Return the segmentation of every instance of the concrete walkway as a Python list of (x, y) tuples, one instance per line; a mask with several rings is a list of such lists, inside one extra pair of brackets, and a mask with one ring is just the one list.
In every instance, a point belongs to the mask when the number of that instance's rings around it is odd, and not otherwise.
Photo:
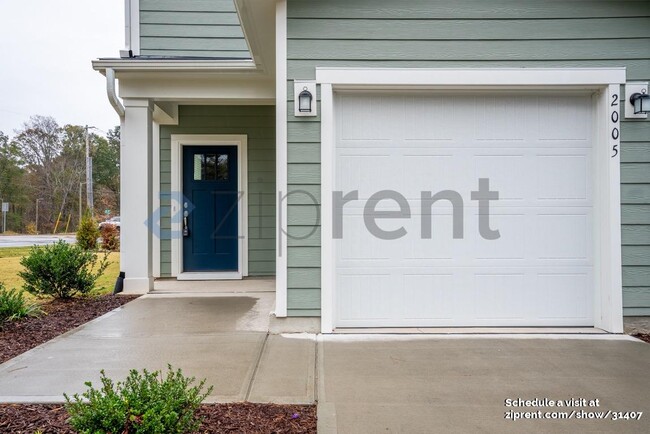
[[(650, 432), (649, 376), (650, 345), (626, 336), (600, 335), (343, 335), (269, 334), (269, 314), (274, 308), (274, 293), (263, 285), (257, 293), (252, 286), (237, 292), (207, 292), (207, 288), (188, 293), (161, 292), (146, 296), (0, 365), (0, 402), (62, 402), (62, 393), (82, 392), (86, 381), (98, 382), (100, 368), (116, 379), (124, 378), (130, 369), (165, 369), (168, 363), (215, 386), (207, 402), (233, 402), (318, 403), (319, 433), (543, 432), (605, 432), (628, 433)], [(575, 414), (568, 420), (506, 420), (503, 415), (508, 411), (620, 412), (645, 412), (640, 421), (579, 420)], [(575, 398), (594, 402), (594, 406), (545, 407), (505, 407), (506, 398), (564, 400)]]
[(166, 369), (168, 362), (188, 375), (207, 379), (207, 383), (215, 387), (207, 402), (235, 402), (239, 401), (293, 403), (314, 403), (315, 338), (291, 339), (268, 335), (269, 312), (274, 308), (274, 294), (267, 292), (239, 294), (195, 294), (190, 297), (174, 294), (146, 295), (112, 312), (0, 365), (0, 402), (61, 402), (64, 394), (85, 391), (84, 381), (98, 382), (100, 369), (105, 369), (108, 376), (119, 379), (124, 378), (130, 369)]

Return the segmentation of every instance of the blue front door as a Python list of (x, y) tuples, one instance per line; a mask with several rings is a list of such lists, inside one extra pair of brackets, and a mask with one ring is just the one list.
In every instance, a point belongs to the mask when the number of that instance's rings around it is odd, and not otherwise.
[(183, 229), (183, 271), (189, 272), (198, 271), (238, 271), (238, 197), (237, 146), (188, 146), (183, 148), (183, 193), (185, 197)]

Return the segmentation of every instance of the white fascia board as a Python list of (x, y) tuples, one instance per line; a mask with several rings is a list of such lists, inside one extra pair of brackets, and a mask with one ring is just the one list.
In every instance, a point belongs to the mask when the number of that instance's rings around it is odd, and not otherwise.
[(243, 99), (268, 101), (272, 104), (275, 100), (275, 82), (265, 77), (238, 75), (227, 76), (214, 74), (209, 76), (191, 75), (166, 76), (160, 75), (155, 76), (121, 77), (119, 93), (122, 98), (148, 98), (167, 101), (179, 101), (194, 100), (198, 101), (221, 100), (239, 100)]
[(224, 71), (253, 71), (257, 69), (255, 63), (251, 60), (234, 61), (230, 60), (199, 60), (179, 59), (177, 60), (165, 59), (98, 59), (92, 61), (93, 70), (104, 72), (107, 68), (111, 68), (118, 72), (126, 71), (131, 72), (138, 71), (147, 72), (170, 71), (213, 72)]
[(550, 85), (565, 86), (573, 86), (621, 84), (625, 82), (626, 68), (485, 68), (463, 69), (403, 68), (335, 68), (324, 67), (316, 69), (316, 82), (343, 86), (347, 85), (382, 86), (505, 86), (509, 87), (518, 86), (546, 86)]

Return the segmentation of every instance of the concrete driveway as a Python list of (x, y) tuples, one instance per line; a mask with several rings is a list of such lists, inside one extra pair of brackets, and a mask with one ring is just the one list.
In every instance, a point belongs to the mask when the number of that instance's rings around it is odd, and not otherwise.
[[(629, 337), (611, 336), (538, 336), (461, 335), (449, 336), (359, 336), (323, 336), (319, 343), (319, 431), (345, 433), (421, 433), (588, 432), (633, 433), (650, 432), (650, 345)], [(559, 412), (574, 413), (570, 420), (505, 420), (504, 415), (509, 410), (520, 412)], [(578, 419), (578, 413), (583, 410), (587, 412), (645, 412), (640, 421), (625, 420), (611, 421), (612, 413), (607, 421)], [(505, 399), (520, 400), (544, 399), (561, 400), (579, 399), (567, 407), (551, 407), (549, 403), (532, 402), (530, 407), (506, 407)]]

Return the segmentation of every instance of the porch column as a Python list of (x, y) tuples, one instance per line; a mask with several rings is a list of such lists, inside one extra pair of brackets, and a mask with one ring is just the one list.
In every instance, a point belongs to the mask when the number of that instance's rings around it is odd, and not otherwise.
[(120, 270), (125, 272), (124, 293), (146, 293), (153, 288), (152, 265), (152, 233), (147, 223), (152, 214), (152, 125), (153, 103), (147, 99), (124, 99), (125, 116), (121, 133), (120, 173), (121, 185), (121, 249)]

